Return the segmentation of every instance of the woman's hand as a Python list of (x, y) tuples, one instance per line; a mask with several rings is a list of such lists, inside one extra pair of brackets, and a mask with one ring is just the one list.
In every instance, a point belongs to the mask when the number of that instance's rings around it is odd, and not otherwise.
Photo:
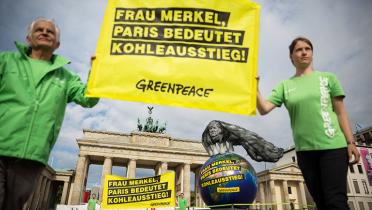
[(264, 98), (263, 97), (260, 92), (259, 89), (259, 83), (260, 77), (258, 76), (256, 77), (257, 83), (257, 90), (256, 97), (257, 103), (256, 101), (257, 109), (261, 115), (264, 115), (268, 113), (273, 110), (276, 106), (272, 103)]
[[(353, 143), (349, 144), (348, 145), (347, 149), (348, 148), (349, 164), (351, 164), (352, 165), (358, 163), (360, 159), (360, 154), (355, 144)], [(354, 159), (353, 157), (354, 155)]]

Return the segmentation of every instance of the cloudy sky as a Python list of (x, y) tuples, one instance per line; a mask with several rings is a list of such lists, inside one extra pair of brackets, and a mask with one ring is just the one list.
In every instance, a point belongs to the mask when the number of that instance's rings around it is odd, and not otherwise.
[[(258, 71), (261, 78), (260, 85), (261, 91), (266, 97), (277, 83), (293, 75), (294, 69), (288, 58), (288, 46), (293, 39), (298, 36), (305, 36), (312, 40), (314, 47), (314, 66), (317, 70), (333, 72), (337, 75), (346, 92), (345, 104), (349, 114), (350, 122), (353, 128), (357, 122), (366, 127), (372, 126), (372, 96), (371, 92), (372, 68), (370, 62), (372, 58), (372, 1), (368, 0), (256, 0), (262, 5), (259, 45)], [(107, 1), (76, 0), (1, 0), (0, 9), (0, 51), (15, 50), (14, 41), (25, 41), (26, 27), (34, 18), (41, 16), (55, 19), (61, 30), (61, 47), (55, 52), (66, 57), (73, 62), (68, 66), (79, 75), (83, 81), (87, 82), (87, 76), (90, 65), (90, 56), (94, 54), (103, 16)], [(102, 99), (98, 105), (92, 109), (84, 109), (71, 103), (67, 109), (63, 126), (49, 162), (55, 169), (62, 169), (75, 168), (78, 150), (76, 139), (83, 136), (82, 129), (102, 130), (128, 133), (135, 130), (138, 117), (147, 118), (147, 104), (106, 99)], [(289, 123), (288, 114), (284, 107), (275, 110), (268, 115), (251, 117), (193, 109), (154, 105), (153, 117), (167, 123), (167, 133), (172, 137), (196, 140), (200, 140), (202, 132), (209, 121), (216, 119), (239, 125), (257, 133), (278, 146), (287, 148), (293, 145)], [(89, 186), (97, 184), (100, 178), (100, 166), (91, 166), (88, 182)], [(269, 168), (269, 164), (252, 162), (257, 171)], [(115, 167), (114, 174), (123, 175), (123, 170)], [(144, 170), (143, 174), (152, 174)], [(239, 148), (238, 153), (244, 154)]]

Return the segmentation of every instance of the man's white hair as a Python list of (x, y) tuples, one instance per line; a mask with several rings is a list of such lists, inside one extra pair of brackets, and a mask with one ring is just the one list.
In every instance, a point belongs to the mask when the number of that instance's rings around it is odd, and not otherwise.
[(37, 18), (33, 21), (31, 23), (28, 27), (27, 30), (27, 36), (30, 36), (31, 35), (36, 23), (40, 22), (41, 21), (52, 23), (53, 26), (56, 32), (56, 39), (59, 43), (60, 39), (60, 30), (58, 26), (53, 19), (50, 19), (42, 17), (39, 17)]

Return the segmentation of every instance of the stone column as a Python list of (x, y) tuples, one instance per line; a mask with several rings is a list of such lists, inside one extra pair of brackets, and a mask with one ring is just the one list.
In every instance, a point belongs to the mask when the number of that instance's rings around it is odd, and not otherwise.
[(161, 175), (162, 174), (161, 167), (162, 162), (158, 162), (155, 166), (155, 173), (156, 177), (157, 175)]
[[(261, 204), (265, 203), (265, 196), (264, 192), (265, 188), (264, 190), (265, 185), (261, 182), (259, 185), (259, 194), (260, 202)], [(262, 206), (262, 208), (260, 209), (266, 210), (266, 206)]]
[(135, 178), (136, 176), (136, 160), (134, 159), (130, 159), (128, 163), (127, 170), (127, 178)]
[(99, 200), (102, 201), (103, 194), (103, 190), (105, 183), (105, 176), (107, 175), (111, 175), (112, 173), (112, 158), (110, 157), (105, 157), (105, 158), (102, 170), (101, 180), (101, 184), (100, 191)]
[(160, 175), (166, 172), (167, 170), (167, 166), (168, 168), (167, 162), (160, 162), (156, 165), (155, 169), (155, 173), (156, 175)]
[(184, 191), (183, 186), (183, 176), (184, 172), (183, 174), (184, 169), (183, 165), (178, 165), (175, 170), (175, 195), (177, 195), (178, 197), (179, 193), (180, 193)]
[(184, 171), (183, 176), (183, 190), (184, 196), (188, 203), (189, 206), (190, 204), (190, 164), (185, 163), (183, 167), (184, 168), (183, 173)]
[(82, 198), (83, 188), (82, 190), (85, 179), (85, 175), (87, 162), (87, 156), (83, 155), (79, 155), (79, 158), (77, 162), (75, 178), (74, 182), (74, 186), (71, 195), (71, 203), (72, 205), (76, 205), (80, 204)]
[(88, 177), (89, 172), (89, 168), (90, 162), (89, 155), (86, 160), (86, 162), (84, 170), (84, 176), (83, 185), (81, 189), (82, 189), (81, 196), (82, 200), (84, 197), (85, 189), (86, 189)]
[(162, 162), (161, 168), (162, 172), (162, 173), (166, 173), (168, 169), (168, 163), (166, 162)]
[(64, 181), (64, 184), (62, 194), (60, 203), (63, 204), (67, 204), (67, 196), (69, 187), (69, 183), (68, 181)]
[(36, 203), (36, 208), (34, 209), (42, 209), (43, 202), (45, 194), (46, 188), (48, 181), (49, 181), (47, 177), (44, 177), (43, 181), (41, 186), (40, 197), (37, 204)]
[(50, 192), (51, 184), (51, 180), (48, 179), (45, 187), (45, 191), (41, 205), (41, 209), (48, 209), (48, 200)]
[(300, 209), (302, 205), (302, 208), (306, 208), (304, 207), (307, 206), (306, 194), (305, 193), (304, 182), (302, 181), (299, 182), (300, 194), (301, 200), (301, 204)]
[(201, 197), (201, 195), (200, 191), (198, 187), (200, 179), (199, 181), (199, 178), (200, 168), (201, 170), (200, 166), (199, 168), (195, 169), (194, 174), (195, 172), (195, 190), (194, 188), (195, 196), (195, 203), (196, 207), (205, 207), (205, 205)]
[(37, 187), (33, 194), (31, 200), (30, 198), (30, 202), (27, 206), (26, 209), (35, 209), (38, 201), (40, 198), (41, 185), (42, 185), (44, 178), (44, 177), (41, 173), (38, 180), (38, 182)]
[(272, 210), (277, 210), (276, 200), (275, 185), (275, 184), (274, 180), (270, 180), (269, 183), (270, 189), (271, 199), (271, 203), (273, 203), (272, 208)]
[(40, 199), (36, 209), (46, 209), (45, 202), (45, 200), (48, 196), (50, 184), (50, 180), (46, 176), (44, 181), (45, 181), (43, 185), (44, 189), (42, 191), (40, 195)]
[(198, 175), (200, 171), (200, 168), (198, 168), (194, 170), (195, 178), (194, 176), (195, 184), (194, 188), (195, 196), (195, 206), (197, 207), (201, 207), (201, 204), (199, 194), (200, 194), (198, 186), (199, 182)]
[[(288, 185), (287, 180), (283, 180), (282, 182), (284, 197), (284, 203), (288, 203), (290, 202), (289, 198), (288, 189)], [(286, 204), (283, 206), (285, 210), (290, 209), (290, 205), (288, 204)]]
[(40, 176), (38, 180), (37, 188), (35, 188), (35, 190), (32, 195), (31, 199), (29, 199), (29, 202), (27, 206), (26, 205), (26, 209), (32, 209), (36, 208), (37, 203), (40, 198), (41, 184), (42, 186), (43, 178), (44, 178), (41, 173)]
[(107, 175), (111, 175), (112, 173), (112, 158), (110, 157), (105, 157), (105, 159), (103, 165), (102, 171), (101, 182), (103, 187), (103, 185), (105, 180), (105, 176)]

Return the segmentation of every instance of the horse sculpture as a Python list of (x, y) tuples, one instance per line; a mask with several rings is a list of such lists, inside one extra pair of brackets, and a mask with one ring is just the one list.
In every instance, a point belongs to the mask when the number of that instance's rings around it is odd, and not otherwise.
[(202, 135), (202, 143), (209, 155), (222, 154), (226, 152), (233, 152), (233, 145), (241, 145), (246, 151), (249, 156), (254, 160), (259, 162), (263, 161), (268, 162), (277, 162), (283, 155), (283, 149), (277, 147), (271, 143), (265, 140), (257, 134), (239, 126), (216, 120), (212, 120), (207, 126), (204, 131)]

